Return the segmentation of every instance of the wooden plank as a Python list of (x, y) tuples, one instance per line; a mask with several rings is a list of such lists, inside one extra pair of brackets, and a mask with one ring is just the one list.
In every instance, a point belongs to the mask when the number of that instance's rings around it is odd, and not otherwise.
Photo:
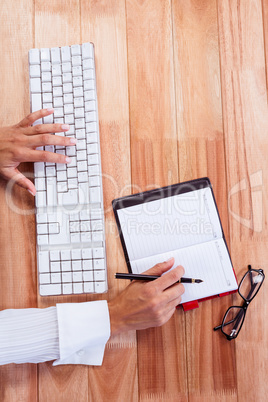
[[(177, 182), (178, 174), (175, 104), (171, 13), (171, 6), (169, 1), (148, 1), (140, 2), (127, 0), (127, 29), (130, 111), (131, 149), (131, 159), (133, 192), (149, 189)], [(187, 400), (187, 386), (185, 352), (184, 317), (182, 310), (178, 310), (170, 321), (161, 328), (155, 328), (138, 332), (138, 364), (139, 392), (140, 400), (166, 401)]]
[[(35, 0), (35, 47), (39, 48), (44, 47), (49, 47), (62, 46), (76, 44), (81, 42), (80, 33), (80, 13), (79, 0), (70, 1), (60, 0), (56, 2), (52, 0), (45, 2), (39, 0)], [(87, 401), (88, 386), (87, 381), (87, 368), (75, 365), (58, 367), (53, 367), (51, 363), (43, 363), (39, 365), (39, 401), (49, 401), (53, 400), (62, 401), (73, 401), (77, 400), (77, 391), (79, 388), (79, 401)], [(86, 297), (82, 295), (66, 297), (43, 297), (38, 296), (38, 307), (46, 307), (57, 303), (68, 302), (77, 302), (86, 301)]]
[[(0, 258), (1, 262), (0, 279), (0, 289), (1, 309), (36, 307), (36, 284), (34, 259), (35, 253), (34, 246), (31, 241), (34, 224), (32, 209), (32, 198), (28, 192), (15, 186), (8, 189), (7, 183), (0, 179), (0, 220), (1, 224), (0, 239)], [(3, 0), (0, 7), (0, 17), (1, 21), (0, 32), (1, 41), (0, 84), (0, 97), (1, 101), (0, 126), (11, 125), (17, 123), (29, 112), (28, 69), (28, 57), (27, 52), (33, 43), (33, 28), (32, 24), (33, 8), (32, 3), (26, 0), (10, 2)], [(37, 401), (37, 373), (36, 366), (25, 364), (18, 366), (12, 364), (0, 367), (0, 399), (5, 402), (17, 400), (19, 392), (21, 401)], [(20, 169), (31, 174), (28, 164), (23, 164)]]
[[(268, 125), (267, 92), (265, 69), (262, 4), (260, 0), (251, 0), (247, 2), (237, 2), (219, 1), (218, 6), (222, 80), (223, 112), (226, 142), (227, 178), (229, 194), (229, 217), (231, 240), (231, 247), (239, 278), (246, 272), (247, 264), (251, 263), (253, 267), (263, 267), (268, 255), (267, 248), (268, 235), (266, 222), (268, 209), (266, 203), (268, 187), (266, 174), (268, 166), (267, 157), (268, 148), (267, 135)], [(267, 292), (265, 283), (249, 309), (244, 326), (236, 342), (237, 366), (237, 383), (239, 398), (246, 401), (265, 400), (268, 389), (263, 367), (267, 364), (268, 358), (267, 338), (268, 334), (267, 313), (265, 306)], [(249, 372), (258, 373), (256, 377), (248, 377)], [(237, 303), (241, 304), (241, 299), (237, 298)]]
[[(121, 0), (116, 2), (81, 1), (81, 29), (83, 42), (93, 41), (95, 48), (97, 88), (100, 130), (103, 180), (105, 212), (107, 257), (109, 291), (108, 296), (109, 300), (114, 297), (127, 285), (122, 281), (115, 281), (114, 272), (126, 270), (123, 254), (111, 205), (114, 198), (128, 194), (131, 188), (130, 165), (130, 153), (127, 62), (126, 33), (125, 2)], [(112, 401), (126, 400), (131, 401), (138, 400), (136, 336), (134, 331), (111, 338), (107, 346), (102, 367), (94, 368), (89, 368), (89, 401), (95, 401), (107, 400)]]
[[(181, 181), (208, 176), (212, 183), (225, 234), (228, 238), (227, 194), (226, 185), (224, 143), (222, 119), (221, 91), (219, 57), (217, 11), (216, 1), (187, 2), (181, 1), (173, 1), (173, 19), (175, 74), (177, 118), (179, 151), (179, 169)], [(235, 353), (233, 344), (222, 343), (220, 338), (211, 329), (219, 323), (214, 320), (221, 320), (223, 313), (231, 302), (231, 296), (222, 299), (209, 301), (200, 304), (199, 310), (186, 313), (187, 366), (188, 373), (189, 401), (236, 400), (236, 386)]]

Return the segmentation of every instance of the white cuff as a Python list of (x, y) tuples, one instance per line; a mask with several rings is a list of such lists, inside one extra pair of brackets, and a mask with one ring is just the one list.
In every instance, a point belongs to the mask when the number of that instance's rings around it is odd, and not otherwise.
[(102, 364), (105, 346), (110, 336), (110, 319), (107, 301), (92, 301), (94, 302), (56, 304), (57, 311), (59, 335), (59, 342), (60, 358), (53, 363), (53, 365), (66, 364), (75, 364), (98, 365)]

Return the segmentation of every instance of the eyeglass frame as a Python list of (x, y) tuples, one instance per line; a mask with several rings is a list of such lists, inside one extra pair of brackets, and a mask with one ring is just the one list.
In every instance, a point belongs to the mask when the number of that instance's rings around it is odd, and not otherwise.
[[(222, 324), (217, 326), (212, 329), (216, 331), (220, 329), (226, 338), (230, 341), (236, 338), (237, 338), (238, 335), (243, 325), (245, 318), (247, 309), (252, 300), (253, 300), (259, 291), (264, 281), (265, 277), (264, 271), (261, 269), (256, 270), (251, 268), (251, 265), (248, 265), (248, 270), (244, 275), (241, 280), (238, 287), (238, 292), (244, 301), (243, 305), (241, 306), (230, 306), (227, 310), (223, 318), (222, 323)], [(245, 278), (249, 273), (251, 271), (257, 272), (263, 276), (262, 281), (254, 296), (249, 300), (246, 300), (242, 294), (240, 292), (240, 288)], [(243, 319), (239, 329), (234, 335), (229, 335), (224, 332), (223, 329), (224, 326), (236, 320), (240, 314), (242, 314), (243, 312)], [(240, 309), (240, 311), (235, 318), (224, 325), (223, 325), (227, 315), (232, 308), (236, 308)], [(254, 288), (250, 290), (254, 290)]]

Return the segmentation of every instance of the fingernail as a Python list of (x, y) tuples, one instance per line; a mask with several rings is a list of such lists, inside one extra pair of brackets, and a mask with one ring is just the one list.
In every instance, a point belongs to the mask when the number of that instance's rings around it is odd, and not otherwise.
[(35, 196), (35, 194), (29, 189), (27, 189), (29, 193), (33, 196)]
[(67, 130), (67, 132), (70, 128), (71, 127), (67, 124), (63, 124), (62, 126), (61, 124), (61, 129), (63, 130)]
[(66, 161), (66, 163), (70, 163), (71, 162), (71, 158), (67, 156), (65, 159)]
[(48, 107), (47, 112), (51, 113), (55, 111), (54, 110), (53, 108), (49, 108)]
[(174, 259), (172, 258), (174, 257), (171, 257), (165, 262), (169, 262)]
[(70, 144), (76, 144), (77, 143), (77, 139), (73, 138), (70, 138)]

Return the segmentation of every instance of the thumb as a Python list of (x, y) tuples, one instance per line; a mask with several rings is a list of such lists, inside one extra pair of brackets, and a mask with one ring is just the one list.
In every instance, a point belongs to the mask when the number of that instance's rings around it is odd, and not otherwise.
[(34, 184), (20, 172), (15, 168), (6, 168), (1, 171), (1, 175), (7, 180), (11, 181), (11, 186), (12, 188), (14, 183), (25, 189), (27, 189), (32, 195), (36, 195), (36, 190)]
[(153, 275), (157, 275), (161, 276), (162, 274), (170, 269), (171, 269), (174, 264), (174, 259), (173, 257), (164, 262), (156, 264), (155, 266), (144, 272), (144, 274)]

